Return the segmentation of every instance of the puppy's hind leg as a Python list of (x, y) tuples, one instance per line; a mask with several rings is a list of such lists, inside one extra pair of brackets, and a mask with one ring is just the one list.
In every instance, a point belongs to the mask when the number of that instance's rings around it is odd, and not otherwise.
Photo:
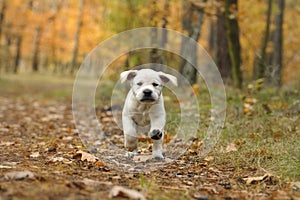
[(125, 133), (125, 148), (129, 151), (124, 155), (127, 157), (131, 158), (135, 155), (137, 154), (138, 146), (138, 138), (136, 136), (126, 135)]
[(125, 134), (125, 140), (124, 144), (126, 149), (129, 151), (134, 152), (132, 151), (137, 151), (138, 145), (138, 138), (137, 136), (133, 136), (131, 135)]
[(124, 145), (128, 152), (127, 151), (126, 156), (131, 157), (132, 157), (137, 153), (138, 145), (138, 138), (135, 125), (133, 121), (129, 117), (125, 116), (123, 116), (124, 141)]

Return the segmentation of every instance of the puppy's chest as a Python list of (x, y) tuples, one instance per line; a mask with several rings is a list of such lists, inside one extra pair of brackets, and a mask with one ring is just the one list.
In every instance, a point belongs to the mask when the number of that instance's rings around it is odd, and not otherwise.
[(142, 111), (136, 112), (135, 113), (132, 117), (133, 120), (137, 125), (142, 126), (146, 126), (150, 124), (150, 121), (149, 112), (147, 109), (146, 111)]

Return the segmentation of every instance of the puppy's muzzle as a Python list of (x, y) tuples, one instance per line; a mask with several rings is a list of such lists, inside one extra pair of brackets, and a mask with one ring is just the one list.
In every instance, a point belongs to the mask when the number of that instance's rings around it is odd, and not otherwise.
[(152, 102), (156, 100), (152, 97), (152, 93), (154, 93), (149, 89), (145, 89), (143, 92), (143, 98), (140, 100), (143, 102)]

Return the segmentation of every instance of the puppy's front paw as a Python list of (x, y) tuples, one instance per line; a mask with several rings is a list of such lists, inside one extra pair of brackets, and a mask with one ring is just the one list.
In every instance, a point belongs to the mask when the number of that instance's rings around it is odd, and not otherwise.
[(164, 160), (164, 156), (163, 156), (162, 152), (158, 151), (156, 152), (152, 152), (152, 156), (153, 160), (158, 161), (163, 161)]
[(158, 129), (154, 129), (154, 131), (153, 129), (151, 133), (150, 131), (150, 138), (154, 140), (158, 140), (162, 138), (163, 133), (159, 130)]
[(153, 157), (154, 161), (164, 161), (164, 157), (154, 157), (154, 159)]

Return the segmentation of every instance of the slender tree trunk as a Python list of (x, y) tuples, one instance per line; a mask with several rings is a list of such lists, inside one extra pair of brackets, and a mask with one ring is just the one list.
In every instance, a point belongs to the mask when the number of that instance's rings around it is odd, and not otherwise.
[(216, 51), (215, 58), (217, 65), (222, 77), (225, 81), (230, 80), (232, 80), (232, 75), (231, 62), (229, 54), (228, 43), (226, 35), (225, 13), (219, 6), (217, 9), (217, 13), (218, 19), (217, 17), (216, 36), (216, 47), (217, 45)]
[[(5, 72), (10, 72), (11, 70), (12, 63), (11, 60), (11, 50), (12, 40), (12, 36), (10, 32), (6, 32), (5, 35), (5, 56), (3, 60), (5, 60)], [(10, 24), (8, 25), (9, 29), (11, 29), (11, 25)]]
[(266, 51), (269, 40), (270, 30), (271, 19), (272, 7), (272, 0), (268, 0), (267, 16), (266, 23), (265, 33), (264, 37), (262, 41), (261, 50), (260, 54), (254, 59), (256, 59), (254, 63), (253, 72), (253, 78), (254, 80), (258, 79), (263, 78), (265, 77), (266, 65)]
[(6, 5), (6, 0), (2, 0), (1, 4), (0, 13), (0, 42), (1, 40), (2, 33), (4, 18), (5, 20)]
[(34, 39), (32, 56), (32, 70), (33, 72), (37, 72), (39, 69), (39, 57), (41, 34), (42, 30), (41, 27), (37, 27), (35, 31), (35, 35)]
[[(183, 10), (182, 19), (182, 29), (183, 31), (187, 31), (189, 37), (192, 33), (192, 17), (193, 19), (194, 8), (190, 2), (185, 0), (182, 0), (182, 12)], [(180, 53), (184, 58), (181, 59), (179, 71), (182, 75), (183, 73), (183, 71), (187, 62), (186, 60), (186, 56), (189, 52), (186, 51), (189, 49), (188, 44), (188, 40), (185, 35), (184, 37), (182, 37)], [(196, 82), (192, 79), (194, 79), (194, 77), (190, 77), (188, 80), (191, 82)], [(186, 78), (188, 78), (187, 76), (186, 74)]]
[[(159, 43), (162, 47), (164, 47), (167, 41), (167, 32), (166, 30), (162, 30), (161, 40), (158, 40), (159, 36), (157, 30), (155, 29), (153, 29), (151, 33), (151, 41), (153, 45), (158, 46)], [(149, 59), (151, 63), (157, 63), (161, 64), (164, 63), (164, 56), (162, 51), (156, 48), (152, 48), (154, 49), (151, 49), (149, 55)], [(157, 16), (158, 9), (157, 4), (157, 0), (153, 0), (152, 3), (151, 22), (151, 26), (153, 27), (157, 27), (158, 25), (158, 20), (156, 16)], [(168, 23), (167, 19), (167, 15), (169, 7), (169, 3), (168, 0), (165, 0), (164, 5), (164, 13), (161, 19), (162, 21), (162, 28), (166, 28), (166, 27)], [(155, 70), (162, 70), (161, 68), (157, 68), (156, 66)]]
[[(157, 4), (157, 0), (152, 0), (151, 5), (152, 3), (150, 10), (151, 8), (151, 12), (150, 16), (151, 18), (150, 25), (153, 27), (157, 27), (158, 22), (157, 17), (157, 13), (158, 9)], [(162, 61), (160, 55), (157, 48), (153, 48), (150, 50), (149, 57), (149, 62), (152, 63), (160, 63), (161, 65)], [(153, 46), (158, 46), (158, 34), (157, 29), (152, 29), (150, 35), (151, 33), (151, 42)]]
[(16, 43), (16, 48), (15, 59), (14, 68), (14, 72), (15, 74), (18, 73), (19, 69), (20, 62), (21, 56), (21, 49), (22, 41), (22, 37), (20, 34), (17, 38)]
[[(153, 48), (150, 50), (149, 57), (149, 62), (152, 63), (161, 63), (160, 56), (157, 48)], [(151, 33), (151, 42), (153, 46), (158, 46), (158, 36), (157, 29), (152, 29), (150, 35)], [(155, 25), (154, 26), (155, 28)]]
[(80, 32), (81, 32), (82, 20), (84, 5), (84, 0), (80, 0), (78, 14), (76, 30), (75, 34), (74, 45), (73, 49), (70, 63), (71, 67), (71, 73), (72, 75), (77, 67), (77, 59), (79, 46)]
[(216, 58), (217, 42), (217, 25), (215, 20), (210, 17), (208, 27), (208, 46), (209, 52), (214, 56), (212, 57)]
[(52, 40), (51, 38), (51, 42), (49, 45), (50, 54), (46, 54), (47, 58), (47, 66), (48, 66), (54, 65), (54, 69), (53, 67), (52, 71), (54, 73), (56, 66), (57, 62), (58, 64), (57, 57), (57, 48), (56, 43), (57, 43), (54, 38), (58, 37), (57, 31), (55, 27), (57, 26), (56, 20), (58, 15), (63, 7), (64, 1), (62, 0), (55, 3), (52, 14), (48, 17), (48, 28), (50, 33), (53, 38)]
[[(184, 38), (182, 39), (181, 50), (181, 54), (186, 59), (182, 59), (180, 66), (180, 73), (191, 83), (189, 84), (193, 84), (197, 82), (197, 71), (196, 67), (198, 66), (193, 66), (193, 64), (197, 65), (197, 45), (191, 42), (193, 40), (198, 41), (200, 34), (204, 16), (204, 7), (197, 7), (188, 1), (183, 0), (183, 8), (184, 12), (182, 20), (182, 29), (187, 31), (188, 35), (191, 39)], [(196, 12), (196, 17), (197, 19), (195, 23), (193, 23), (194, 12), (195, 14)], [(202, 0), (202, 4), (206, 3), (206, 0)], [(191, 60), (193, 62), (187, 62), (187, 59)]]
[(285, 1), (283, 0), (276, 0), (276, 5), (278, 9), (276, 9), (277, 12), (275, 18), (275, 27), (273, 39), (274, 48), (270, 67), (269, 74), (267, 74), (268, 78), (268, 82), (273, 86), (278, 87), (280, 87), (281, 83), (282, 67), (283, 47), (283, 25), (284, 13)]
[(236, 11), (238, 6), (238, 4), (237, 6), (238, 0), (225, 0), (225, 17), (226, 31), (228, 46), (229, 53), (232, 69), (232, 71), (233, 83), (236, 88), (241, 88), (242, 86), (242, 75), (240, 67), (241, 65), (241, 57), (240, 52), (241, 50), (239, 38), (239, 28), (236, 16), (235, 17), (232, 11)]
[[(169, 0), (165, 0), (164, 5), (164, 14), (162, 18), (162, 28), (166, 29), (164, 28), (166, 28), (168, 24), (168, 20), (167, 18), (169, 11)], [(168, 40), (167, 35), (167, 30), (163, 30), (162, 33), (161, 42), (161, 46), (164, 47), (165, 47), (166, 44)]]

